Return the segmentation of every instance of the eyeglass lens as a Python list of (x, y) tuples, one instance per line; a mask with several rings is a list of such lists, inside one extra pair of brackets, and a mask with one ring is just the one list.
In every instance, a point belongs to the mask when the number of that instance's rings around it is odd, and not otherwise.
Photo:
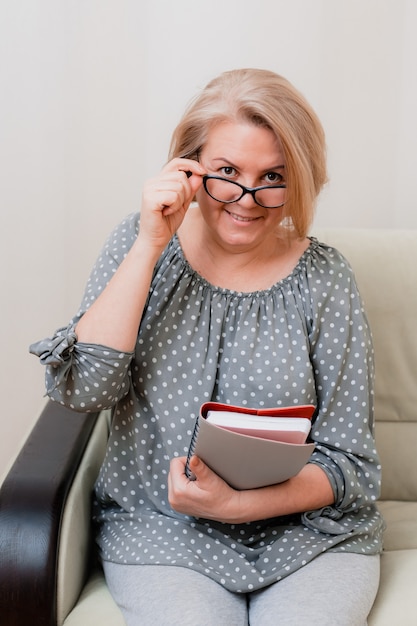
[[(244, 188), (235, 182), (222, 179), (206, 177), (205, 182), (205, 187), (210, 196), (217, 201), (225, 203), (231, 203), (240, 199), (245, 193)], [(256, 202), (260, 205), (266, 208), (277, 208), (285, 203), (285, 197), (286, 189), (278, 187), (266, 187), (255, 191), (253, 195)]]

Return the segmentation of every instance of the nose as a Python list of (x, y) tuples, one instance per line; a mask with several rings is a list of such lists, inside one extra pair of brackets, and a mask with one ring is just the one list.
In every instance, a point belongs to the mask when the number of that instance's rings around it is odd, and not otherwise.
[(259, 205), (256, 204), (253, 194), (250, 192), (246, 191), (242, 197), (236, 203), (245, 208), (254, 208)]

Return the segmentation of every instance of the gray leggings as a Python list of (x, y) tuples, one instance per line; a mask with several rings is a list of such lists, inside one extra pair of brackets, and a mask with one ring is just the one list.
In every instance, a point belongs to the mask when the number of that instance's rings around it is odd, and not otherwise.
[(266, 588), (246, 595), (233, 593), (200, 573), (182, 567), (149, 565), (122, 565), (105, 562), (104, 567), (107, 582), (112, 595), (122, 611), (127, 626), (248, 626), (357, 626), (365, 626), (378, 589), (379, 577), (379, 556), (370, 556), (342, 553), (325, 553), (285, 579)]

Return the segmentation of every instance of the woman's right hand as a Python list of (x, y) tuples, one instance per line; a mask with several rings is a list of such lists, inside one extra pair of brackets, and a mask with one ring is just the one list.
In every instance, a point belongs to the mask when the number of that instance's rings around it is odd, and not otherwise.
[[(82, 342), (105, 345), (123, 352), (133, 352), (137, 339), (138, 329), (146, 303), (156, 261), (181, 224), (195, 193), (201, 186), (205, 172), (198, 162), (186, 159), (175, 159), (166, 165), (158, 177), (146, 183), (143, 193), (139, 234), (134, 244), (104, 289), (78, 322), (76, 329), (78, 340)], [(192, 172), (191, 176), (187, 177), (187, 172)]]
[(160, 253), (180, 226), (195, 194), (202, 184), (202, 177), (207, 173), (197, 161), (189, 159), (175, 158), (166, 165), (158, 176), (146, 182), (143, 190), (141, 212), (139, 238), (143, 244), (145, 242)]

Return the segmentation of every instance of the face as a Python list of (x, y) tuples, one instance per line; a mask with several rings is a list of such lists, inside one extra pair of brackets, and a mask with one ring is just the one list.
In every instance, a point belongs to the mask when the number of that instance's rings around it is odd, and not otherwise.
[[(223, 177), (251, 188), (268, 185), (276, 185), (285, 182), (285, 162), (279, 142), (271, 130), (248, 123), (223, 122), (211, 129), (206, 143), (200, 154), (200, 162), (209, 174)], [(276, 241), (276, 230), (282, 219), (283, 208), (266, 209), (258, 205), (251, 194), (247, 193), (238, 201), (225, 204), (211, 198), (202, 186), (197, 193), (197, 200), (206, 223), (215, 239), (223, 245), (244, 248), (264, 247)]]

